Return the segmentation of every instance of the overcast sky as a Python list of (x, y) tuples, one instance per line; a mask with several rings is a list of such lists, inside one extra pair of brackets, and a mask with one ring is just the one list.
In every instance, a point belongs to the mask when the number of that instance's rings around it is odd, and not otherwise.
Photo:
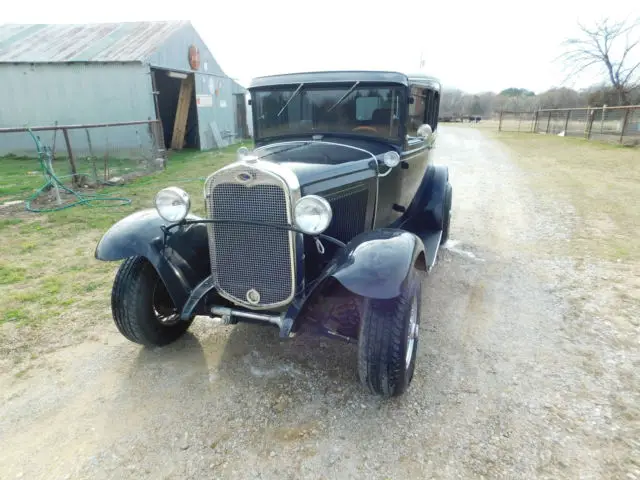
[[(110, 0), (103, 2), (69, 0), (4, 2), (0, 19), (4, 23), (72, 23), (186, 19), (192, 22), (226, 73), (246, 86), (252, 77), (274, 73), (331, 69), (375, 69), (425, 72), (440, 77), (444, 87), (456, 87), (470, 92), (497, 91), (509, 87), (527, 88), (539, 92), (560, 84), (564, 76), (560, 64), (553, 61), (563, 40), (577, 32), (577, 20), (587, 24), (607, 15), (614, 18), (640, 17), (640, 0), (621, 0), (602, 2), (594, 0), (478, 1), (373, 1), (325, 0), (314, 2), (286, 0), (238, 1), (210, 0), (170, 1)], [(582, 87), (599, 80), (597, 76), (583, 77), (565, 86)], [(421, 51), (426, 65), (420, 70)]]

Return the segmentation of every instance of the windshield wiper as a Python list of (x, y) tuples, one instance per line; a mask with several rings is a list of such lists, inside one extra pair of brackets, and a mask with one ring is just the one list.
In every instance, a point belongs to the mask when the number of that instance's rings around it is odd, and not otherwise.
[(278, 118), (284, 110), (285, 110), (288, 105), (297, 94), (300, 90), (304, 84), (305, 83), (300, 83), (300, 84), (298, 87), (291, 96), (290, 98), (278, 113), (277, 116)]
[(329, 112), (344, 100), (355, 88), (359, 85), (360, 81), (356, 81), (352, 87), (334, 104), (326, 111)]

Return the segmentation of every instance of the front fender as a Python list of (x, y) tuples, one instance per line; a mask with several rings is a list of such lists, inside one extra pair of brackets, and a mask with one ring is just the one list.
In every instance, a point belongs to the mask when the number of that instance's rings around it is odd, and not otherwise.
[(424, 246), (422, 240), (412, 233), (402, 230), (386, 228), (362, 233), (354, 238), (336, 256), (332, 262), (330, 275), (351, 292), (361, 296), (379, 299), (388, 299), (396, 297), (402, 292), (405, 287), (412, 269), (419, 256), (424, 253)]
[[(176, 307), (181, 310), (191, 289), (207, 276), (210, 269), (208, 242), (206, 226), (202, 224), (193, 224), (175, 229), (168, 235), (166, 245), (163, 246), (163, 233), (161, 227), (168, 223), (153, 209), (146, 209), (134, 213), (115, 223), (101, 238), (95, 250), (95, 259), (112, 262), (134, 256), (142, 256), (148, 259), (155, 268), (165, 285)], [(188, 220), (200, 220), (199, 216), (187, 215)]]

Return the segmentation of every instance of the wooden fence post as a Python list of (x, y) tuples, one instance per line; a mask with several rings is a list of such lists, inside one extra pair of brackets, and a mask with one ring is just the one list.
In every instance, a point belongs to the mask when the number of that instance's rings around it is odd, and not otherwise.
[(592, 127), (595, 115), (595, 110), (591, 108), (588, 114), (587, 124), (586, 137), (588, 140), (590, 139)]
[(67, 129), (63, 127), (63, 135), (65, 140), (66, 148), (68, 153), (72, 176), (72, 181), (73, 185), (76, 185), (78, 181), (77, 174), (77, 170), (74, 157), (71, 146)]
[(503, 115), (504, 111), (502, 109), (500, 112), (499, 122), (499, 126), (498, 131), (500, 132), (502, 131), (502, 127)]
[(537, 133), (538, 122), (539, 110), (536, 110), (535, 113), (533, 125), (532, 129), (532, 133)]
[(522, 112), (518, 112), (518, 132), (520, 132), (521, 125), (522, 119)]
[(625, 114), (622, 126), (619, 142), (621, 144), (623, 143), (624, 133), (626, 129), (628, 123), (629, 115), (631, 108), (626, 108), (625, 110)]
[(546, 129), (546, 133), (548, 134), (550, 130), (550, 124), (552, 112), (550, 110), (549, 112), (548, 119)]
[(567, 110), (567, 115), (565, 120), (564, 133), (565, 136), (569, 136), (567, 134), (569, 119), (570, 119), (571, 109)]

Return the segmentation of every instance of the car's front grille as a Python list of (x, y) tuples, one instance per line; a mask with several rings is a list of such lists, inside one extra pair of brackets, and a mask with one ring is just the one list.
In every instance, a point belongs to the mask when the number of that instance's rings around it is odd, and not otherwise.
[[(360, 233), (366, 230), (367, 208), (370, 193), (366, 184), (358, 184), (342, 190), (321, 194), (329, 201), (333, 212), (331, 224), (324, 233), (343, 242), (347, 243)], [(333, 243), (324, 242), (325, 253), (320, 255), (313, 239), (306, 235), (304, 240), (305, 254), (305, 270), (308, 278), (316, 278), (336, 252), (338, 248)]]
[(328, 197), (333, 213), (333, 219), (328, 229), (324, 233), (347, 243), (354, 237), (365, 230), (367, 203), (369, 193), (365, 184), (359, 184), (350, 189), (332, 195)]
[(290, 231), (263, 225), (249, 224), (238, 222), (267, 222), (282, 225), (291, 224), (291, 211), (287, 187), (278, 176), (252, 167), (238, 166), (210, 176), (205, 187), (208, 218), (225, 221), (221, 223), (209, 224), (209, 236), (212, 272), (220, 293), (231, 301), (253, 308), (267, 308), (280, 306), (288, 302), (294, 294), (293, 253), (293, 235)]

